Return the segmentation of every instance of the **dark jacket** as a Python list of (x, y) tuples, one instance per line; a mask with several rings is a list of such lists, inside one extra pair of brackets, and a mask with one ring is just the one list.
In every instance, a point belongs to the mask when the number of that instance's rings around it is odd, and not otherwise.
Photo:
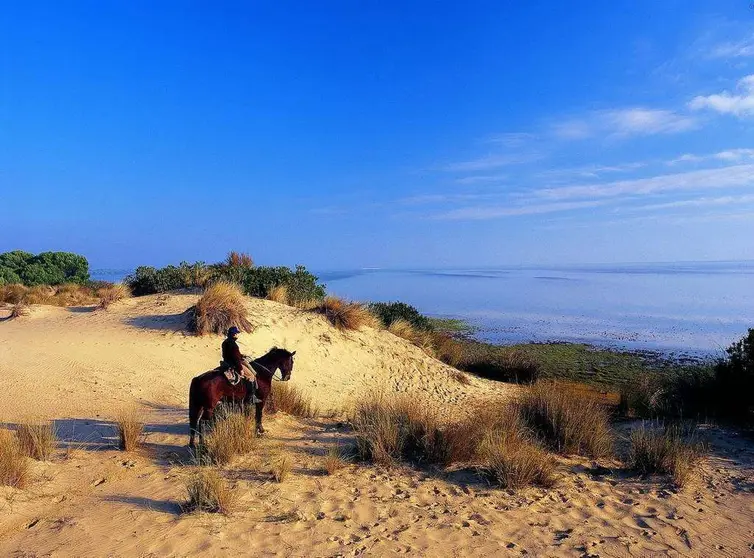
[(242, 371), (243, 357), (235, 339), (228, 337), (222, 342), (222, 359), (237, 372), (241, 373)]

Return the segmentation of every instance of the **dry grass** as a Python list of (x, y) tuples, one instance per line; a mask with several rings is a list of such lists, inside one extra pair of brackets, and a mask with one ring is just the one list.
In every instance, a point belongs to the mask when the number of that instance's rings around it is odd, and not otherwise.
[(29, 309), (28, 305), (25, 301), (21, 301), (12, 305), (11, 310), (9, 317), (12, 319), (14, 318), (18, 318), (22, 316), (28, 315)]
[(324, 470), (330, 475), (331, 475), (348, 465), (348, 456), (342, 447), (338, 444), (330, 447), (328, 450), (324, 463)]
[(432, 332), (421, 330), (416, 328), (408, 321), (401, 319), (396, 319), (388, 328), (389, 332), (410, 342), (420, 348), (426, 353), (431, 356), (435, 357), (435, 340)]
[(55, 305), (67, 307), (70, 306), (82, 306), (94, 304), (98, 302), (94, 292), (89, 287), (79, 284), (69, 283), (55, 287), (56, 291), (52, 300)]
[(453, 452), (448, 439), (441, 425), (439, 415), (425, 406), (418, 404), (415, 398), (405, 394), (392, 394), (377, 393), (364, 396), (356, 402), (351, 420), (356, 434), (356, 452), (359, 457), (387, 465), (397, 460), (445, 464), (450, 462)]
[(57, 438), (54, 424), (49, 422), (29, 422), (18, 425), (17, 433), (18, 441), (22, 451), (25, 455), (34, 459), (44, 461), (49, 460), (55, 451)]
[(468, 376), (468, 375), (461, 371), (456, 370), (450, 373), (452, 379), (463, 385), (470, 385), (471, 381)]
[(614, 436), (610, 428), (608, 411), (598, 400), (569, 389), (567, 385), (556, 382), (539, 382), (528, 389), (521, 398), (520, 411), (525, 423), (537, 433), (547, 445), (559, 452), (583, 455), (596, 458), (608, 455), (612, 452)]
[(209, 286), (193, 308), (192, 317), (188, 328), (200, 335), (212, 333), (225, 334), (230, 327), (235, 325), (244, 331), (251, 331), (252, 326), (247, 317), (248, 313), (245, 303), (245, 298), (239, 286), (233, 283), (221, 281)]
[(248, 268), (252, 268), (254, 265), (253, 258), (247, 253), (232, 251), (228, 253), (225, 262), (225, 264), (232, 267)]
[(233, 512), (237, 498), (217, 471), (210, 469), (201, 469), (190, 476), (186, 485), (189, 500), (182, 506), (185, 513), (197, 512), (219, 513), (227, 515)]
[(131, 297), (131, 292), (127, 285), (121, 283), (98, 289), (97, 294), (99, 301), (98, 308), (103, 309), (107, 309), (112, 304), (116, 302)]
[(11, 305), (20, 303), (25, 297), (29, 289), (23, 285), (19, 284), (8, 284), (6, 285), (0, 285), (0, 301)]
[(144, 440), (144, 424), (140, 419), (140, 413), (135, 409), (130, 409), (119, 412), (121, 413), (115, 417), (115, 421), (119, 442), (119, 449), (129, 452), (137, 450), (142, 444)]
[(272, 414), (279, 411), (295, 416), (305, 418), (312, 418), (318, 415), (319, 411), (310, 397), (298, 387), (288, 382), (274, 382), (271, 392), (265, 403), (265, 411)]
[(289, 455), (279, 450), (271, 457), (271, 473), (275, 481), (276, 482), (280, 483), (284, 482), (291, 472), (293, 463)]
[(358, 303), (345, 301), (336, 297), (328, 296), (315, 307), (314, 311), (323, 314), (333, 326), (340, 330), (357, 330), (366, 326), (374, 328), (380, 327), (377, 318), (363, 305)]
[(268, 292), (267, 299), (269, 300), (288, 305), (289, 303), (289, 296), (288, 287), (285, 285), (279, 285), (274, 287)]
[(464, 362), (465, 356), (465, 349), (463, 343), (446, 334), (435, 334), (433, 342), (435, 354), (439, 360), (453, 367), (458, 367)]
[(676, 486), (681, 487), (685, 485), (693, 473), (695, 464), (704, 453), (704, 446), (698, 439), (695, 427), (690, 427), (677, 424), (643, 423), (640, 427), (632, 431), (630, 438), (630, 445), (628, 463), (631, 468), (642, 474), (670, 474)]
[(23, 299), (29, 304), (48, 304), (57, 305), (55, 300), (56, 290), (54, 287), (47, 285), (40, 285), (29, 288)]
[(6, 430), (0, 430), (0, 485), (10, 486), (21, 489), (25, 487), (28, 481), (29, 475), (28, 461), (16, 437), (10, 432)]
[(219, 465), (224, 465), (230, 463), (234, 457), (247, 454), (255, 448), (257, 442), (255, 421), (253, 417), (241, 412), (235, 411), (221, 412), (216, 413), (216, 420), (211, 432), (204, 437), (204, 442), (201, 448), (203, 454), (209, 462)]
[(515, 489), (531, 485), (550, 487), (555, 483), (553, 458), (535, 444), (524, 432), (521, 428), (514, 427), (510, 429), (496, 429), (486, 434), (478, 450), (480, 460), (482, 464), (479, 469), (483, 476), (492, 483), (503, 488)]

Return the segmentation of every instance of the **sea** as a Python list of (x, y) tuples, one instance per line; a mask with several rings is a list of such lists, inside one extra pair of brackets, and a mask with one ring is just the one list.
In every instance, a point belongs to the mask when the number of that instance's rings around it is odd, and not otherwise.
[[(724, 349), (754, 326), (754, 261), (727, 261), (605, 265), (472, 267), (452, 269), (390, 269), (374, 268), (312, 271), (326, 284), (328, 293), (358, 301), (402, 301), (412, 305), (428, 316), (463, 320), (473, 327), (473, 336), (480, 340), (502, 344), (526, 342), (576, 342), (617, 349), (654, 351), (671, 356), (684, 355), (706, 357), (722, 356)], [(92, 273), (93, 278), (114, 281), (121, 280), (129, 270), (97, 270)]]

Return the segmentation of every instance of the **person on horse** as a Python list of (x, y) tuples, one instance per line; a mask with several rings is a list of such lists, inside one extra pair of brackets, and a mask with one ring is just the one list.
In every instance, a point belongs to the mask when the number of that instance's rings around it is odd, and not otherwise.
[[(232, 383), (237, 383), (239, 377), (254, 383), (256, 379), (256, 374), (246, 361), (246, 357), (241, 353), (237, 343), (237, 338), (241, 332), (238, 327), (232, 326), (228, 330), (226, 339), (222, 342), (222, 367), (228, 380)], [(238, 375), (234, 376), (233, 372)]]

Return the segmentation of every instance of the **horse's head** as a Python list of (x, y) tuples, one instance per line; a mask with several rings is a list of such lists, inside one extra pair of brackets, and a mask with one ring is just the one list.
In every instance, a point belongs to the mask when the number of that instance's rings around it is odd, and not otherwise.
[(282, 381), (290, 381), (294, 364), (294, 356), (297, 351), (290, 352), (285, 349), (273, 348), (276, 353), (276, 366), (281, 370)]

